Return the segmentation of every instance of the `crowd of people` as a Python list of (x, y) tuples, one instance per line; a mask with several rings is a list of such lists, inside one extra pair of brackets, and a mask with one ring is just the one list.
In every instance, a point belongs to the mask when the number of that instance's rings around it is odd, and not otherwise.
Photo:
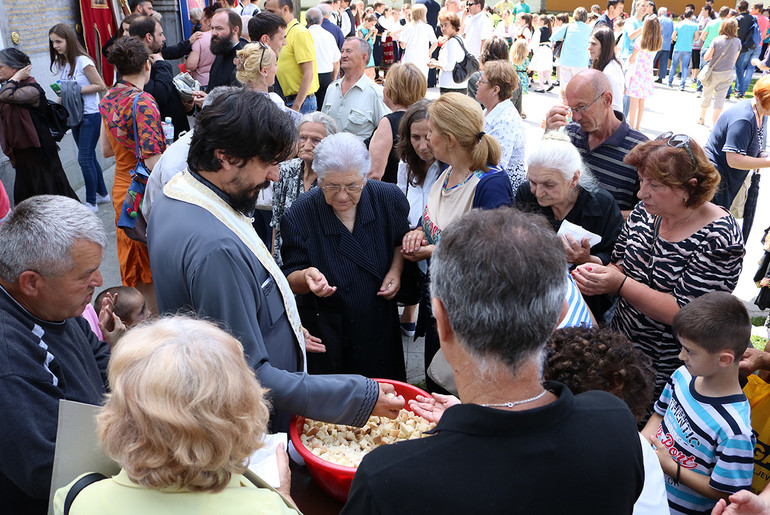
[[(748, 84), (754, 66), (770, 67), (758, 58), (770, 21), (742, 0), (736, 10), (688, 7), (676, 25), (665, 8), (640, 0), (626, 19), (623, 0), (559, 15), (533, 14), (524, 0), (486, 7), (484, 0), (424, 0), (397, 10), (385, 4), (327, 0), (296, 18), (293, 0), (213, 4), (190, 13), (196, 32), (178, 44), (168, 45), (151, 0), (134, 0), (119, 32), (100, 49), (115, 68), (115, 77), (102, 77), (71, 26), (59, 23), (49, 30), (51, 70), (59, 76), (60, 101), (53, 104), (32, 76), (29, 56), (14, 48), (0, 49), (0, 143), (17, 171), (13, 209), (0, 187), (0, 402), (0, 491), (13, 512), (42, 513), (48, 506), (60, 398), (99, 405), (98, 438), (104, 450), (123, 470), (116, 476), (89, 485), (77, 480), (54, 494), (54, 513), (98, 513), (114, 503), (151, 513), (199, 510), (295, 513), (286, 451), (277, 451), (282, 487), (275, 490), (242, 474), (265, 432), (288, 432), (292, 415), (361, 427), (373, 415), (394, 418), (406, 402), (378, 378), (407, 381), (402, 337), (424, 338), (426, 396), (406, 406), (438, 425), (430, 438), (383, 447), (367, 455), (356, 475), (344, 513), (403, 513), (421, 506), (448, 513), (497, 513), (510, 506), (523, 513), (756, 513), (770, 513), (760, 493), (768, 482), (754, 475), (758, 425), (738, 377), (770, 366), (770, 358), (749, 347), (749, 313), (732, 293), (741, 274), (751, 222), (738, 223), (730, 212), (751, 170), (766, 168), (764, 122), (770, 113), (770, 75)], [(685, 134), (664, 133), (652, 141), (639, 130), (656, 78), (671, 85), (679, 66), (684, 90), (692, 63), (694, 86), (703, 94), (701, 123), (713, 99), (713, 129), (704, 147)], [(52, 120), (60, 105), (66, 109), (86, 187), (82, 204), (70, 186), (58, 156)], [(114, 206), (120, 282), (93, 299), (108, 235), (95, 213), (110, 201)], [(543, 122), (544, 138), (527, 142), (523, 96), (558, 87), (561, 93)], [(202, 88), (191, 92), (177, 87), (171, 60), (178, 59)], [(581, 471), (552, 496), (552, 467)], [(113, 188), (108, 192), (96, 152), (115, 159)], [(735, 67), (737, 96), (753, 95), (721, 113)]]

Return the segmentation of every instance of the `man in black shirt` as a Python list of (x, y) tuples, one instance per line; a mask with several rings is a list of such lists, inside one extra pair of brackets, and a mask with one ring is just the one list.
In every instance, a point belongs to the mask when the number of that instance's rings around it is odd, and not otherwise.
[(752, 54), (751, 50), (755, 48), (753, 40), (753, 32), (754, 18), (748, 12), (749, 3), (745, 0), (738, 1), (737, 8), (739, 13), (735, 20), (738, 22), (738, 31), (737, 36), (741, 43), (741, 51), (735, 64), (736, 76), (736, 98), (742, 98), (746, 92), (750, 83), (751, 73), (746, 77), (750, 64)]
[(236, 66), (234, 62), (237, 52), (245, 46), (246, 40), (240, 38), (242, 31), (242, 18), (232, 10), (223, 8), (216, 11), (211, 21), (211, 29), (212, 35), (211, 39), (210, 50), (216, 57), (210, 69), (208, 91), (218, 86), (236, 86), (240, 84), (236, 78)]
[[(495, 514), (503, 513), (616, 515), (631, 512), (644, 483), (642, 448), (635, 420), (625, 403), (609, 393), (594, 391), (575, 395), (562, 383), (541, 380), (544, 347), (562, 311), (566, 282), (566, 263), (559, 239), (543, 218), (513, 209), (503, 208), (492, 210), (472, 210), (445, 228), (431, 258), (431, 302), (442, 349), (454, 373), (460, 399), (438, 395), (432, 402), (409, 403), (437, 424), (430, 437), (382, 446), (366, 455), (356, 473), (343, 514), (402, 514), (427, 510), (432, 513)], [(405, 247), (424, 236), (410, 233), (405, 237)], [(566, 473), (568, 478), (554, 479)]]

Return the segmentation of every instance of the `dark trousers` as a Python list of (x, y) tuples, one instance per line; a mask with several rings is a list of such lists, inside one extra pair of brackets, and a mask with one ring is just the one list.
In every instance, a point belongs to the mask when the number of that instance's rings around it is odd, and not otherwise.
[(446, 88), (440, 87), (439, 90), (440, 90), (440, 94), (451, 93), (459, 93), (467, 95), (468, 90), (466, 86), (466, 88)]
[(654, 67), (657, 67), (659, 70), (658, 77), (661, 79), (665, 79), (667, 75), (669, 59), (670, 55), (670, 50), (659, 50), (656, 54), (654, 61)]
[(326, 91), (329, 85), (333, 82), (332, 77), (332, 72), (327, 73), (319, 73), (318, 76), (319, 84), (319, 88), (315, 93), (317, 101), (317, 110), (321, 112)]

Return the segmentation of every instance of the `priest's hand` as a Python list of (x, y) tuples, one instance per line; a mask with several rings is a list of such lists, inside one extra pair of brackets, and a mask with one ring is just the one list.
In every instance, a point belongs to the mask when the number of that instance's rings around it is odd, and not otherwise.
[(302, 329), (304, 337), (305, 343), (305, 348), (307, 352), (316, 353), (325, 353), (326, 351), (325, 345), (323, 345), (321, 339), (312, 335), (307, 329), (303, 327)]
[(397, 417), (401, 409), (404, 407), (405, 403), (403, 396), (395, 396), (395, 388), (390, 384), (379, 383), (379, 396), (376, 404), (372, 412), (372, 416), (379, 416), (393, 419)]

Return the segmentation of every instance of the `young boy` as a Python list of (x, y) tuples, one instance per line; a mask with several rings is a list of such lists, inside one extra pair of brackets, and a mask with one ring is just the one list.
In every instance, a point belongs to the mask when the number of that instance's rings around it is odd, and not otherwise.
[(643, 430), (655, 449), (666, 477), (669, 506), (672, 514), (710, 513), (717, 500), (752, 485), (754, 441), (751, 428), (749, 404), (740, 387), (738, 376), (738, 363), (749, 342), (751, 326), (748, 314), (742, 302), (727, 292), (711, 292), (684, 306), (674, 317), (673, 329), (682, 346), (679, 357), (685, 364), (674, 372), (655, 406), (655, 412)]
[(121, 320), (125, 324), (126, 328), (130, 329), (144, 320), (151, 314), (147, 308), (144, 298), (141, 292), (135, 288), (124, 286), (117, 286), (106, 289), (99, 294), (94, 302), (94, 307), (97, 313), (100, 311), (103, 299), (107, 294), (114, 296), (114, 312)]

